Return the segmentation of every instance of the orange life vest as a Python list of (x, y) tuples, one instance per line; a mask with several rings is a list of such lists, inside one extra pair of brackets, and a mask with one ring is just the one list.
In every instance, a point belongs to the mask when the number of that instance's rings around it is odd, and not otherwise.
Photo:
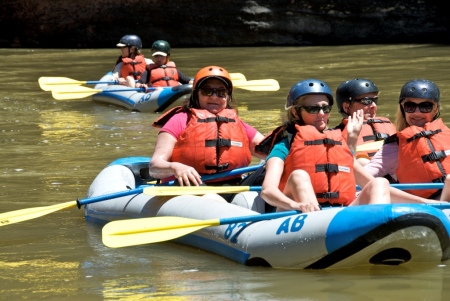
[[(392, 135), (396, 133), (396, 129), (394, 124), (387, 118), (383, 117), (376, 117), (376, 118), (365, 120), (362, 127), (359, 137), (358, 136), (357, 146), (376, 141), (383, 140)], [(365, 157), (370, 159), (379, 149), (373, 149), (375, 150), (362, 151), (358, 151), (356, 155), (358, 157)], [(342, 132), (345, 140), (347, 141), (348, 132), (346, 127), (348, 120), (346, 117), (341, 123), (342, 126), (338, 126), (339, 128), (343, 128)]]
[[(191, 109), (186, 129), (178, 139), (173, 150), (171, 162), (179, 162), (193, 167), (201, 174), (210, 174), (230, 170), (249, 165), (252, 159), (247, 135), (244, 128), (239, 121), (236, 110), (230, 109), (225, 109), (217, 114), (213, 114), (206, 110), (200, 109)], [(153, 123), (153, 126), (160, 127), (165, 124), (170, 117), (183, 110), (179, 107), (176, 107), (164, 114)]]
[[(426, 124), (423, 128), (415, 126), (409, 126), (397, 134), (399, 148), (398, 167), (396, 173), (399, 183), (427, 183), (431, 182), (440, 183), (444, 181), (445, 177), (450, 171), (450, 157), (446, 158), (450, 153), (450, 130), (443, 122), (440, 118)], [(440, 190), (410, 190), (409, 193), (426, 198), (432, 198), (434, 193), (436, 193)]]
[(265, 154), (272, 148), (274, 144), (287, 137), (291, 144), (289, 153), (284, 163), (284, 170), (280, 182), (279, 189), (283, 191), (288, 178), (293, 171), (297, 169), (305, 170), (309, 175), (317, 198), (320, 203), (328, 202), (332, 204), (348, 205), (354, 201), (356, 192), (356, 182), (353, 171), (354, 159), (347, 144), (343, 138), (342, 131), (338, 129), (330, 130), (320, 133), (314, 126), (306, 125), (300, 126), (295, 124), (295, 128), (291, 125), (279, 127), (266, 136), (264, 140), (256, 147), (256, 151)]
[(134, 59), (128, 58), (122, 58), (121, 57), (122, 65), (120, 73), (120, 77), (126, 78), (128, 76), (133, 76), (135, 80), (136, 80), (140, 79), (147, 66), (146, 63), (144, 55), (140, 54), (141, 55), (137, 55)]
[(149, 83), (154, 87), (158, 87), (175, 86), (180, 85), (178, 72), (176, 66), (174, 62), (169, 62), (165, 65), (158, 65), (153, 63), (148, 65), (147, 69), (149, 73)]

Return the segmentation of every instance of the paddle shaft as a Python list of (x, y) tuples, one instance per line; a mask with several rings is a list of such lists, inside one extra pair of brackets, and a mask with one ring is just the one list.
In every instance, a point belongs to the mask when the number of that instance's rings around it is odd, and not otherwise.
[[(113, 85), (117, 85), (119, 84), (118, 81), (81, 81), (77, 82), (69, 81), (64, 82), (63, 80), (57, 83), (59, 85), (74, 85), (91, 84), (104, 84)], [(54, 84), (56, 85), (56, 83)]]
[[(84, 205), (95, 203), (111, 199), (142, 193), (146, 187), (153, 187), (150, 185), (143, 185), (137, 188), (113, 193), (85, 199), (81, 200), (77, 200), (78, 208)], [(391, 186), (401, 190), (428, 189), (442, 189), (445, 185), (442, 183), (418, 183), (414, 184), (391, 184)], [(223, 176), (241, 174), (247, 172), (253, 171), (260, 166), (256, 165), (242, 168), (239, 168), (226, 172), (227, 175), (221, 175), (225, 173), (217, 174), (215, 175), (210, 175), (210, 179), (219, 178)], [(261, 186), (241, 186), (244, 188), (250, 188), (243, 191), (261, 191)], [(177, 189), (183, 190), (183, 187), (193, 187), (191, 186), (184, 186), (182, 187), (177, 187)], [(216, 188), (222, 188), (227, 186), (219, 186)], [(207, 186), (199, 186), (199, 188), (204, 187), (209, 187)], [(358, 186), (359, 190), (361, 188)]]
[(142, 193), (145, 187), (146, 186), (140, 186), (140, 187), (133, 189), (128, 190), (109, 194), (84, 199), (80, 200), (77, 200), (77, 204), (78, 208), (81, 208), (81, 206), (106, 200), (109, 200), (121, 197), (126, 196)]
[[(52, 90), (52, 94), (53, 98), (60, 100), (77, 99), (88, 97), (98, 93), (124, 92), (133, 91), (144, 92), (146, 88), (134, 88), (114, 89), (106, 90), (98, 89), (94, 89), (83, 86), (62, 86), (57, 89)], [(149, 88), (146, 92), (157, 90), (154, 88)]]
[[(258, 164), (260, 165), (256, 165), (240, 168), (239, 168), (232, 170), (214, 174), (206, 175), (201, 176), (202, 181), (207, 182), (213, 180), (227, 177), (237, 175), (242, 175), (242, 174), (254, 171), (263, 166), (263, 164)], [(175, 184), (175, 180), (171, 180), (171, 181), (164, 183), (158, 184), (161, 186), (170, 186), (174, 184)]]
[[(146, 187), (143, 191), (144, 194), (156, 196), (165, 196), (194, 195), (203, 195), (208, 193), (223, 194), (236, 193), (248, 191), (261, 191), (262, 187), (260, 186), (149, 186), (151, 187)], [(392, 187), (402, 190), (413, 190), (436, 189), (443, 189), (443, 183), (410, 183), (408, 184), (391, 184), (391, 188)], [(361, 186), (356, 186), (357, 190), (361, 190)]]
[[(436, 189), (443, 189), (444, 184), (442, 183), (406, 183), (404, 184), (391, 184), (391, 186), (400, 190), (417, 190)], [(361, 190), (361, 187), (357, 186), (358, 190)]]
[[(144, 92), (145, 90), (145, 88), (141, 87), (143, 88), (135, 88), (117, 89), (108, 89), (110, 90), (93, 89), (96, 93), (100, 93), (119, 92), (136, 91), (140, 92)], [(157, 89), (149, 87), (147, 91), (153, 91)]]
[[(77, 199), (78, 208), (82, 207), (81, 206), (106, 200), (142, 193), (146, 187), (151, 187), (154, 185), (142, 185), (137, 188), (128, 190), (100, 196), (78, 200)], [(219, 179), (224, 177), (243, 174), (244, 173), (253, 171), (257, 169), (263, 165), (253, 165), (255, 166), (250, 166), (236, 169), (229, 171), (215, 174), (202, 176), (202, 179), (206, 181), (207, 180)], [(199, 187), (205, 187), (204, 185)]]

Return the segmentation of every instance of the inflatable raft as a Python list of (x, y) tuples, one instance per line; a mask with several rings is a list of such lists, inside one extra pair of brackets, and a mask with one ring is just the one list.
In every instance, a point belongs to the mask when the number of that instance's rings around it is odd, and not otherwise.
[[(96, 93), (92, 97), (93, 101), (100, 103), (114, 105), (134, 111), (143, 112), (162, 112), (175, 106), (179, 106), (185, 100), (189, 98), (192, 90), (192, 85), (187, 84), (171, 87), (158, 88), (152, 92), (146, 93), (139, 91), (133, 91), (128, 87), (120, 85), (97, 84), (94, 88), (103, 90), (103, 92)], [(111, 73), (108, 73), (100, 79), (100, 82), (108, 82), (115, 81)]]
[[(401, 265), (413, 263), (439, 263), (450, 258), (450, 224), (447, 210), (440, 210), (437, 206), (410, 204), (372, 205), (326, 208), (319, 212), (304, 214), (293, 211), (286, 212), (264, 213), (264, 203), (256, 191), (238, 193), (231, 204), (204, 197), (188, 195), (174, 197), (165, 202), (158, 197), (140, 193), (144, 187), (148, 187), (148, 157), (130, 157), (116, 160), (102, 170), (95, 179), (88, 190), (87, 198), (88, 202), (81, 200), (80, 204), (85, 206), (86, 221), (103, 225), (110, 221), (125, 219), (170, 216), (201, 220), (218, 219), (225, 222), (215, 226), (205, 227), (178, 237), (173, 241), (221, 255), (244, 265), (294, 269), (319, 269), (346, 268), (364, 265)], [(105, 195), (117, 196), (103, 201), (92, 201)], [(268, 215), (273, 215), (268, 220), (262, 218)]]

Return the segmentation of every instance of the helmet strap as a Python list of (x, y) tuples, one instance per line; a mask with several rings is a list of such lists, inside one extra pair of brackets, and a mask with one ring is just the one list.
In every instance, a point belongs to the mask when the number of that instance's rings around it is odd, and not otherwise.
[[(349, 102), (345, 101), (344, 103), (343, 101), (342, 107), (342, 111), (348, 116), (350, 116), (349, 112), (348, 114), (349, 108), (351, 106), (352, 102)], [(345, 104), (348, 104), (346, 108), (345, 109)]]
[(438, 113), (434, 116), (433, 120), (435, 120), (439, 118), (440, 114), (440, 110), (438, 108)]

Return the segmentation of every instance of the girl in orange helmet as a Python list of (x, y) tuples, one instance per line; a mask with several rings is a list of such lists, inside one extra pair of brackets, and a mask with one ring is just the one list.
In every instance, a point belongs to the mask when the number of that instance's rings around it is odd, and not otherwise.
[[(150, 165), (150, 176), (167, 181), (174, 179), (182, 186), (202, 185), (201, 175), (221, 172), (247, 166), (251, 163), (252, 154), (264, 159), (264, 155), (256, 155), (253, 148), (263, 140), (263, 135), (254, 128), (240, 119), (235, 108), (235, 101), (233, 97), (233, 85), (230, 75), (224, 68), (216, 66), (209, 66), (199, 70), (194, 79), (193, 88), (190, 99), (185, 101), (181, 107), (177, 107), (167, 112), (154, 122), (153, 126), (161, 128), (159, 133)], [(228, 184), (234, 185), (240, 183), (241, 177), (216, 180), (213, 185)]]

